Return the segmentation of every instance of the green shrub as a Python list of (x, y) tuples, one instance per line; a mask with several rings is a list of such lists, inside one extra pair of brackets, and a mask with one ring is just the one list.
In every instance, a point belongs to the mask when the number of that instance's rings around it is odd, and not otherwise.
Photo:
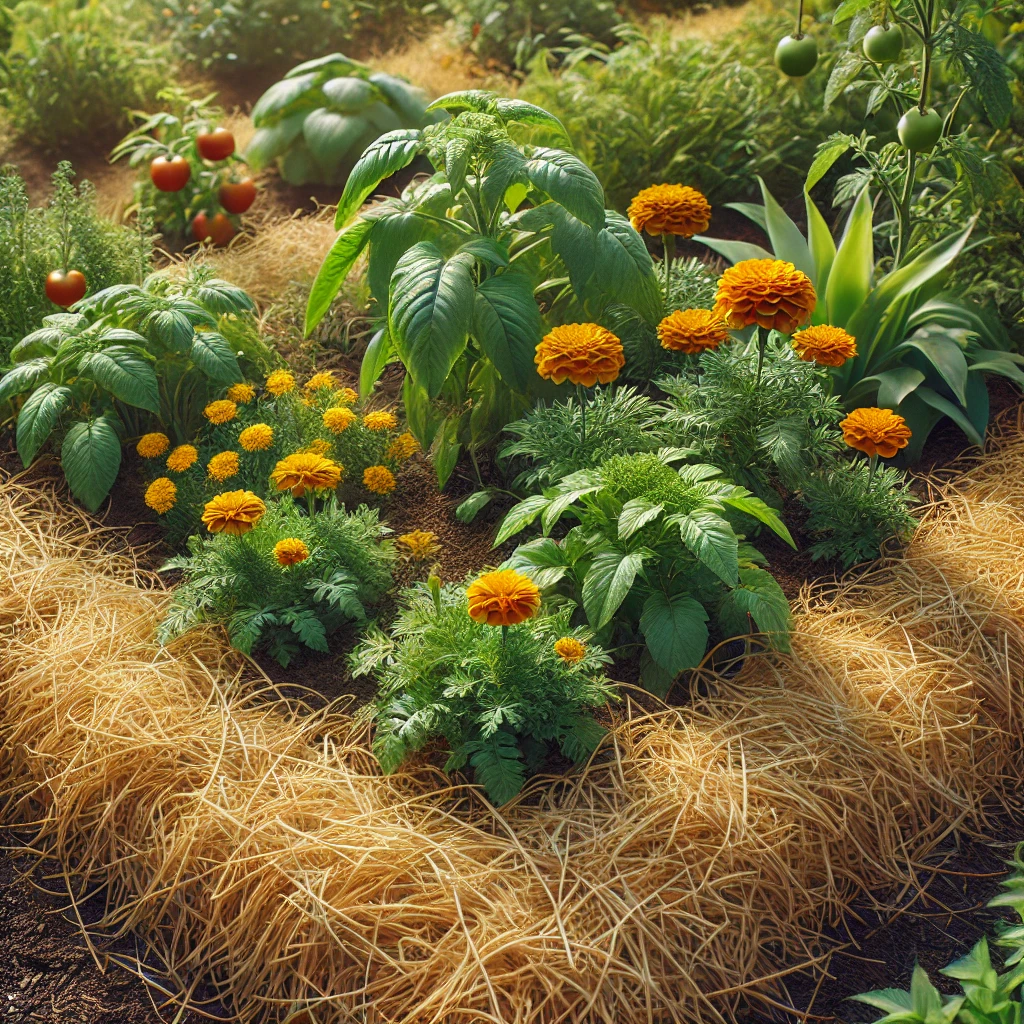
[[(171, 606), (157, 633), (164, 644), (202, 623), (219, 623), (225, 627), (231, 644), (246, 654), (263, 647), (284, 666), (289, 664), (301, 647), (327, 652), (329, 635), (345, 623), (363, 625), (369, 612), (390, 585), (394, 554), (390, 542), (380, 540), (385, 532), (374, 511), (361, 507), (351, 514), (335, 502), (309, 516), (289, 496), (268, 506), (254, 528), (240, 537), (222, 534), (191, 537), (188, 555), (170, 560), (162, 569), (181, 569), (185, 578), (174, 590)], [(293, 564), (281, 564), (274, 547), (287, 538), (303, 542), (308, 556)]]
[(80, 5), (73, 0), (55, 0), (51, 3), (24, 0), (13, 9), (12, 43), (0, 64), (0, 99), (9, 111), (14, 129), (28, 142), (50, 150), (112, 137), (129, 126), (128, 111), (151, 103), (162, 83), (172, 74), (166, 52), (119, 11), (92, 0)]
[[(553, 742), (572, 761), (580, 761), (594, 750), (605, 732), (590, 713), (613, 696), (602, 669), (608, 660), (601, 648), (589, 643), (590, 633), (570, 627), (568, 608), (555, 615), (542, 614), (506, 630), (478, 623), (467, 614), (465, 586), (449, 584), (441, 588), (435, 580), (406, 589), (402, 608), (389, 635), (373, 628), (350, 660), (356, 675), (374, 675), (379, 685), (373, 748), (385, 772), (394, 772), (406, 757), (436, 737), (444, 738), (451, 752), (445, 766), (446, 772), (470, 765), (493, 803), (502, 804), (519, 793), (527, 774), (539, 767)], [(583, 659), (573, 664), (555, 652), (555, 641), (570, 636), (586, 647)]]

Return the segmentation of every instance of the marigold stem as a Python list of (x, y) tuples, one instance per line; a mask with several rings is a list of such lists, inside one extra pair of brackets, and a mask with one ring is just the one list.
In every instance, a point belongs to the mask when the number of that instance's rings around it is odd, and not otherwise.
[(758, 357), (756, 379), (756, 386), (760, 384), (762, 374), (763, 364), (769, 333), (769, 329), (763, 327), (758, 324)]
[(671, 307), (671, 274), (676, 252), (676, 240), (675, 235), (665, 232), (662, 236), (664, 250), (665, 270), (665, 290), (666, 308)]
[(582, 384), (577, 384), (577, 397), (580, 405), (581, 415), (581, 444), (585, 444), (586, 438), (586, 390)]

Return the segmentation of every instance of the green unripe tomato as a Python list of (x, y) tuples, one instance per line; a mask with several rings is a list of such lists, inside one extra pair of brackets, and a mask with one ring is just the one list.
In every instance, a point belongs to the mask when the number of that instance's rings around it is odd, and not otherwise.
[(904, 148), (913, 152), (923, 152), (930, 151), (938, 141), (942, 130), (943, 120), (936, 110), (929, 108), (923, 115), (916, 105), (904, 114), (897, 125), (897, 133), (900, 141)]
[(873, 62), (878, 64), (891, 63), (899, 58), (904, 42), (901, 27), (894, 23), (887, 27), (880, 25), (873, 26), (866, 34), (863, 40), (863, 50), (866, 57)]
[(774, 57), (777, 67), (788, 77), (796, 78), (805, 76), (815, 67), (818, 57), (817, 45), (813, 37), (809, 35), (805, 35), (798, 37), (787, 35), (780, 40), (777, 46)]

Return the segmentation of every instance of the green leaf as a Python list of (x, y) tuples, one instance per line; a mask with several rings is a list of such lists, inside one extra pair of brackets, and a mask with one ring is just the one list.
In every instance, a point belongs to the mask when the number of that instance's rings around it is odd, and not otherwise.
[(347, 57), (339, 51), (328, 55), (303, 62), (290, 70), (284, 77), (288, 79), (302, 76), (310, 72), (319, 71), (329, 71), (335, 75), (351, 75), (366, 66)]
[(389, 329), (394, 344), (407, 369), (418, 385), (431, 397), (437, 396), (456, 361), (465, 348), (473, 315), (475, 290), (472, 272), (474, 258), (468, 254), (457, 254), (447, 260), (432, 242), (419, 242), (403, 255), (396, 266), (392, 279), (389, 313)]
[(533, 284), (526, 274), (509, 272), (485, 279), (477, 288), (473, 314), (473, 331), (475, 337), (507, 385), (520, 393), (527, 393), (536, 375), (533, 359), (536, 347), (543, 334), (543, 325), (533, 293)]
[(194, 336), (189, 359), (209, 378), (217, 383), (230, 384), (243, 380), (243, 376), (232, 347), (222, 335), (213, 331), (197, 331)]
[(833, 24), (838, 25), (850, 19), (860, 11), (868, 8), (872, 6), (875, 0), (845, 0), (838, 6), (833, 15)]
[(504, 199), (511, 187), (516, 184), (526, 185), (528, 180), (525, 173), (526, 159), (517, 147), (509, 143), (504, 143), (499, 145), (491, 157), (482, 184), (482, 190), (485, 207), (491, 208)]
[(472, 493), (456, 507), (455, 515), (459, 522), (466, 524), (473, 522), (476, 517), (483, 508), (493, 500), (497, 492), (491, 489), (486, 489)]
[(427, 110), (445, 110), (452, 113), (466, 111), (484, 113), (489, 110), (495, 98), (493, 93), (483, 90), (460, 90), (443, 95), (429, 104)]
[(864, 302), (871, 289), (874, 261), (871, 200), (866, 187), (858, 196), (849, 217), (829, 275), (826, 293), (826, 302), (829, 324), (838, 327), (846, 327), (852, 316)]
[[(739, 569), (739, 585), (725, 595), (724, 601), (730, 603), (744, 616), (750, 615), (759, 631), (769, 635), (775, 648), (784, 651), (788, 650), (788, 633), (792, 622), (789, 604), (779, 584), (771, 574), (763, 569), (751, 566), (744, 566)], [(747, 632), (746, 627), (740, 632)]]
[(120, 346), (111, 346), (99, 352), (87, 354), (79, 363), (79, 374), (95, 381), (99, 386), (121, 401), (133, 406), (145, 409), (158, 415), (160, 411), (160, 401), (157, 377), (152, 366), (130, 349)]
[(443, 488), (457, 465), (462, 446), (458, 440), (462, 410), (457, 410), (447, 416), (436, 435), (431, 450), (431, 460), (434, 466), (439, 488)]
[(851, 1000), (861, 1002), (890, 1014), (895, 1013), (902, 1013), (913, 1010), (910, 993), (904, 990), (889, 988), (850, 996)]
[(896, 410), (907, 396), (916, 389), (921, 382), (925, 380), (925, 374), (916, 368), (904, 366), (891, 369), (870, 377), (862, 379), (861, 384), (877, 383), (878, 387), (876, 402), (877, 407)]
[(49, 357), (44, 356), (26, 361), (15, 366), (0, 377), (0, 402), (3, 402), (34, 387), (40, 380), (48, 374), (51, 361)]
[(508, 539), (534, 522), (544, 509), (548, 506), (550, 499), (542, 495), (531, 495), (513, 507), (506, 515), (494, 540), (493, 547), (498, 547)]
[(116, 480), (121, 462), (121, 443), (114, 425), (107, 416), (100, 416), (92, 421), (74, 423), (66, 434), (61, 451), (61, 464), (72, 494), (84, 504), (89, 511), (95, 512), (112, 488)]
[(761, 499), (749, 493), (725, 496), (721, 499), (724, 503), (754, 518), (771, 529), (778, 536), (796, 550), (796, 545), (788, 529), (781, 519), (776, 511), (769, 506)]
[(509, 255), (507, 245), (489, 236), (480, 235), (472, 238), (459, 246), (457, 252), (470, 254), (483, 264), (491, 269), (508, 267), (509, 261)]
[(909, 348), (920, 352), (936, 370), (962, 405), (967, 405), (966, 389), (967, 385), (968, 366), (964, 351), (960, 344), (944, 330), (938, 327), (925, 327), (918, 330), (893, 352)]
[(638, 312), (647, 321), (654, 323), (660, 319), (662, 300), (651, 257), (642, 239), (624, 216), (613, 211), (606, 211), (606, 225), (597, 233), (596, 274), (597, 284), (605, 293)]
[(326, 81), (321, 88), (322, 93), (330, 108), (342, 114), (358, 113), (370, 103), (376, 100), (379, 94), (372, 84), (362, 79), (354, 77), (338, 77)]
[(661, 591), (655, 591), (645, 601), (640, 619), (640, 627), (651, 655), (660, 666), (674, 675), (699, 664), (706, 653), (709, 635), (707, 624), (708, 614), (700, 602), (685, 594), (668, 595)]
[(468, 139), (461, 137), (449, 139), (444, 150), (444, 170), (454, 195), (458, 193), (464, 185), (472, 146)]
[(952, 419), (963, 431), (972, 444), (982, 447), (984, 443), (984, 437), (977, 429), (963, 409), (937, 393), (933, 389), (920, 385), (913, 393), (930, 407)]
[(319, 269), (308, 298), (305, 317), (304, 333), (307, 338), (329, 309), (348, 274), (370, 239), (378, 222), (362, 218), (357, 220), (339, 234)]
[(429, 449), (433, 442), (437, 430), (443, 420), (444, 416), (433, 404), (423, 388), (417, 386), (411, 375), (407, 373), (403, 382), (402, 397), (408, 426), (424, 450)]
[(160, 343), (163, 347), (182, 354), (187, 354), (190, 349), (194, 332), (193, 322), (186, 313), (179, 309), (156, 309), (144, 319), (142, 327), (146, 334)]
[(575, 156), (560, 149), (536, 148), (525, 166), (526, 175), (535, 187), (580, 220), (597, 230), (605, 226), (605, 200), (603, 187), (594, 172)]
[(503, 730), (499, 729), (490, 736), (465, 744), (466, 750), (473, 750), (469, 760), (475, 771), (475, 778), (484, 788), (489, 799), (496, 805), (505, 804), (519, 793), (525, 781), (525, 769), (519, 748), (513, 736)]
[(369, 81), (375, 85), (408, 124), (409, 127), (418, 127), (426, 118), (426, 103), (420, 90), (401, 79), (383, 72), (375, 72), (369, 76)]
[(251, 118), (256, 128), (263, 127), (262, 122), (296, 104), (316, 105), (318, 94), (317, 85), (318, 77), (314, 72), (280, 80), (266, 90), (252, 109)]
[(418, 129), (401, 129), (387, 133), (368, 146), (353, 168), (348, 178), (336, 213), (335, 226), (339, 228), (344, 225), (382, 181), (411, 163), (422, 147), (422, 132)]
[(642, 552), (624, 553), (615, 549), (597, 554), (583, 583), (582, 594), (584, 609), (591, 627), (596, 630), (600, 629), (610, 621), (631, 589), (637, 574), (642, 568), (644, 557)]
[(823, 108), (826, 111), (854, 80), (858, 78), (866, 61), (858, 51), (850, 50), (843, 54), (835, 64), (829, 78), (824, 95)]
[(390, 106), (382, 102), (375, 102), (364, 108), (363, 115), (378, 133), (385, 133), (400, 130), (404, 130), (402, 120)]
[(367, 130), (367, 123), (362, 117), (345, 115), (320, 107), (310, 112), (303, 123), (303, 134), (307, 147), (328, 178), (333, 178), (350, 153), (351, 149)]
[(394, 349), (386, 326), (381, 328), (373, 335), (364, 354), (360, 369), (359, 388), (361, 397), (365, 399), (371, 394), (374, 386), (394, 353)]
[(522, 100), (516, 99), (498, 98), (494, 103), (494, 110), (506, 123), (511, 122), (523, 124), (538, 125), (555, 130), (567, 138), (567, 133), (562, 123), (557, 117), (540, 107)]
[(753, 222), (767, 234), (767, 222), (765, 209), (763, 205), (759, 204), (738, 202), (724, 204), (725, 207), (739, 212)]
[(662, 504), (656, 504), (642, 498), (636, 498), (628, 501), (624, 504), (618, 518), (617, 525), (618, 539), (623, 540), (627, 539), (649, 522), (657, 518), (665, 508)]
[(810, 198), (809, 194), (805, 192), (805, 203), (808, 227), (808, 245), (814, 260), (815, 270), (813, 278), (817, 294), (817, 303), (815, 313), (815, 322), (824, 322), (827, 318), (826, 288), (836, 253), (836, 247), (830, 231), (819, 210)]
[(679, 525), (681, 539), (698, 560), (731, 586), (735, 585), (738, 579), (738, 539), (730, 524), (723, 518), (712, 512), (698, 509), (688, 514), (670, 517), (670, 521)]
[(782, 260), (788, 261), (814, 281), (816, 268), (806, 240), (797, 226), (773, 197), (763, 180), (759, 176), (758, 181), (760, 186), (765, 207), (766, 229), (776, 257)]
[(286, 116), (276, 124), (258, 128), (245, 149), (244, 158), (251, 170), (258, 171), (268, 167), (276, 158), (285, 153), (302, 131), (304, 122), (309, 111), (304, 109)]
[[(853, 143), (853, 137), (843, 134), (834, 134), (819, 145), (814, 159), (807, 173), (804, 185), (805, 192), (809, 193), (814, 187), (828, 172), (832, 167), (850, 148)], [(857, 0), (846, 0), (847, 4)], [(874, 0), (867, 0), (868, 4)]]
[(694, 236), (693, 241), (702, 243), (721, 255), (731, 263), (737, 263), (749, 259), (771, 259), (773, 254), (759, 245), (745, 242), (717, 239), (706, 236)]
[(26, 400), (18, 415), (16, 431), (16, 446), (24, 466), (28, 467), (34, 459), (55, 425), (60, 414), (72, 399), (72, 392), (68, 387), (45, 381)]
[(385, 309), (389, 300), (391, 277), (400, 258), (415, 244), (422, 241), (433, 241), (448, 249), (448, 243), (466, 237), (455, 228), (440, 224), (435, 220), (411, 211), (378, 218), (370, 242), (367, 278), (372, 297)]

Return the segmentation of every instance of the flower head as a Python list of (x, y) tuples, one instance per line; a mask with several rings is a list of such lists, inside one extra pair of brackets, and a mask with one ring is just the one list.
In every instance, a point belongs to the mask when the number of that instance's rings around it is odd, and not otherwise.
[(482, 575), (467, 587), (468, 612), (471, 618), (478, 622), (494, 626), (510, 626), (518, 624), (534, 616), (540, 608), (540, 591), (531, 579), (511, 569), (505, 569)]
[(421, 561), (440, 553), (441, 547), (437, 535), (430, 531), (425, 531), (418, 529), (397, 538), (397, 543), (412, 560)]
[(316, 438), (301, 450), (304, 453), (311, 453), (323, 456), (327, 455), (332, 450), (332, 443), (322, 438)]
[(391, 458), (397, 461), (404, 461), (408, 459), (420, 449), (419, 443), (413, 435), (408, 432), (404, 432), (396, 437), (390, 444), (386, 452), (387, 457)]
[(306, 382), (305, 386), (306, 390), (311, 392), (323, 389), (334, 390), (337, 386), (333, 371), (323, 371), (315, 374)]
[(303, 453), (299, 452), (288, 456), (277, 463), (271, 475), (271, 479), (280, 491), (291, 489), (293, 496), (300, 497), (304, 495), (307, 489), (314, 490), (334, 489), (341, 480), (343, 467), (319, 454), (309, 452)]
[(188, 444), (178, 446), (172, 450), (167, 459), (166, 463), (168, 470), (175, 472), (185, 472), (197, 461), (199, 452), (195, 446)]
[(363, 424), (367, 429), (375, 431), (382, 431), (393, 430), (397, 428), (398, 422), (396, 417), (392, 412), (380, 410), (367, 413), (363, 419)]
[(175, 505), (177, 494), (176, 485), (168, 477), (160, 477), (152, 482), (146, 490), (144, 498), (145, 504), (159, 514), (163, 514), (169, 511)]
[(887, 409), (866, 407), (853, 410), (839, 425), (843, 433), (843, 439), (847, 445), (870, 456), (880, 455), (884, 458), (891, 458), (896, 455), (897, 451), (907, 446), (912, 435), (903, 417)]
[(255, 389), (250, 383), (236, 383), (227, 389), (226, 396), (229, 400), (237, 404), (249, 404), (255, 397)]
[(137, 443), (136, 450), (141, 457), (149, 459), (161, 456), (169, 447), (170, 441), (166, 434), (158, 432), (152, 432), (142, 436)]
[(558, 639), (554, 644), (554, 651), (562, 660), (571, 665), (580, 662), (586, 655), (586, 646), (578, 640), (569, 636)]
[(814, 286), (808, 277), (788, 262), (769, 258), (743, 260), (726, 269), (719, 282), (714, 311), (724, 318), (731, 328), (738, 329), (755, 324), (787, 335), (809, 320), (817, 301)]
[(372, 492), (383, 496), (388, 494), (395, 489), (396, 481), (391, 471), (383, 466), (378, 465), (367, 467), (363, 472), (363, 485)]
[(347, 405), (354, 405), (358, 400), (358, 393), (350, 387), (343, 387), (336, 394), (335, 399), (342, 404)]
[(274, 547), (274, 555), (278, 563), (282, 566), (290, 566), (306, 560), (309, 556), (309, 550), (306, 544), (300, 538), (284, 538), (276, 543)]
[(728, 339), (728, 328), (722, 317), (710, 310), (702, 309), (676, 310), (663, 319), (656, 330), (662, 348), (689, 354), (699, 354), (704, 351), (715, 349)]
[(843, 329), (827, 325), (813, 325), (795, 333), (792, 338), (792, 345), (800, 359), (808, 362), (812, 361), (824, 366), (838, 367), (857, 354), (855, 339)]
[(295, 388), (296, 383), (294, 375), (290, 372), (286, 370), (275, 370), (266, 378), (266, 388), (269, 393), (275, 397), (279, 397), (291, 391)]
[(706, 230), (710, 222), (711, 207), (704, 195), (692, 187), (675, 184), (660, 184), (641, 190), (630, 203), (627, 214), (634, 229), (654, 235), (665, 234), (677, 235), (689, 238)]
[(589, 388), (599, 381), (603, 384), (614, 382), (625, 362), (622, 344), (614, 334), (601, 326), (591, 323), (574, 323), (556, 327), (544, 337), (536, 347), (535, 362), (540, 376), (560, 384), (566, 380)]
[(239, 436), (239, 444), (245, 450), (250, 452), (266, 450), (273, 444), (273, 428), (266, 423), (256, 423), (242, 430)]
[(323, 412), (322, 421), (325, 428), (335, 434), (340, 434), (350, 426), (357, 418), (356, 414), (352, 409), (345, 407), (331, 407)]
[(210, 477), (215, 480), (221, 482), (237, 474), (239, 470), (239, 454), (234, 451), (225, 451), (212, 456), (207, 465), (207, 470)]
[(265, 503), (251, 491), (237, 490), (219, 494), (206, 503), (201, 519), (211, 533), (223, 532), (229, 535), (240, 536), (250, 531), (266, 511)]
[(235, 402), (227, 399), (222, 399), (209, 403), (204, 409), (204, 416), (212, 423), (218, 425), (226, 423), (235, 418), (237, 414), (237, 406)]

